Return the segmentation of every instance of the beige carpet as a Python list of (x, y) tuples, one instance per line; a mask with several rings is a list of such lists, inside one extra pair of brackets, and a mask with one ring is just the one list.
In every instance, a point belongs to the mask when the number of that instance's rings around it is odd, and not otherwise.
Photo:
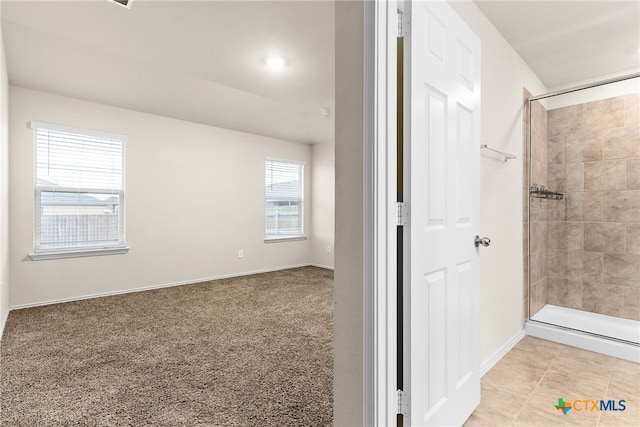
[(331, 271), (312, 267), (289, 270), (197, 284), (27, 309), (11, 312), (1, 345), (0, 376), (0, 415), (3, 426), (327, 426), (332, 424), (333, 319), (332, 312), (333, 275)]

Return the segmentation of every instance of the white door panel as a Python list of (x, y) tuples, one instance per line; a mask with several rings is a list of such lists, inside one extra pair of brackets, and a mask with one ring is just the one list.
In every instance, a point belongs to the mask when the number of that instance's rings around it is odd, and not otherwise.
[(408, 375), (411, 425), (461, 425), (479, 402), (480, 394), (479, 313), (480, 295), (478, 250), (474, 247), (474, 239), (479, 231), (480, 68), (480, 44), (477, 38), (445, 1), (413, 1), (404, 9), (411, 17), (411, 31), (407, 39), (409, 80), (407, 98), (410, 113), (408, 126), (409, 186), (411, 213), (411, 224), (409, 228), (410, 283), (408, 289), (410, 302), (408, 351), (410, 356)]

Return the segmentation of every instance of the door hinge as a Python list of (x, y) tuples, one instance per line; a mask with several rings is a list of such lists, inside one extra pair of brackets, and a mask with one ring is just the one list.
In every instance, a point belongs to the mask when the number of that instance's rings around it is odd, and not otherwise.
[(408, 226), (410, 223), (410, 214), (409, 203), (399, 202), (397, 204), (397, 226)]
[(409, 15), (405, 13), (398, 11), (398, 37), (405, 37), (410, 35), (411, 23)]
[(398, 389), (397, 391), (398, 405), (397, 413), (406, 416), (409, 414), (409, 397), (407, 392)]

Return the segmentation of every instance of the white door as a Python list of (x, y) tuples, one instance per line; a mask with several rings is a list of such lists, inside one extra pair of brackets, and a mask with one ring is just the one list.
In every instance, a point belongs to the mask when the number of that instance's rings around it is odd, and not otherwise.
[(480, 290), (478, 250), (473, 243), (479, 230), (480, 75), (480, 41), (445, 1), (413, 1), (406, 4), (410, 18), (410, 32), (406, 39), (410, 74), (409, 96), (409, 174), (411, 221), (409, 228), (410, 283), (404, 287), (409, 293), (409, 373), (407, 377), (410, 403), (410, 426), (430, 425), (445, 426), (461, 425), (477, 406), (480, 399)]

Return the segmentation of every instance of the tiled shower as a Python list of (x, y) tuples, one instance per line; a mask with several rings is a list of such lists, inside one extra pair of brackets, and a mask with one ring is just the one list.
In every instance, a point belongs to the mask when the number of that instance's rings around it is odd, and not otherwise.
[(530, 318), (549, 305), (640, 322), (640, 79), (635, 77), (635, 84), (627, 85), (632, 91), (598, 87), (598, 94), (569, 93), (534, 101), (528, 104), (529, 122), (528, 145), (525, 156), (525, 284), (528, 288), (525, 294), (525, 316)]

